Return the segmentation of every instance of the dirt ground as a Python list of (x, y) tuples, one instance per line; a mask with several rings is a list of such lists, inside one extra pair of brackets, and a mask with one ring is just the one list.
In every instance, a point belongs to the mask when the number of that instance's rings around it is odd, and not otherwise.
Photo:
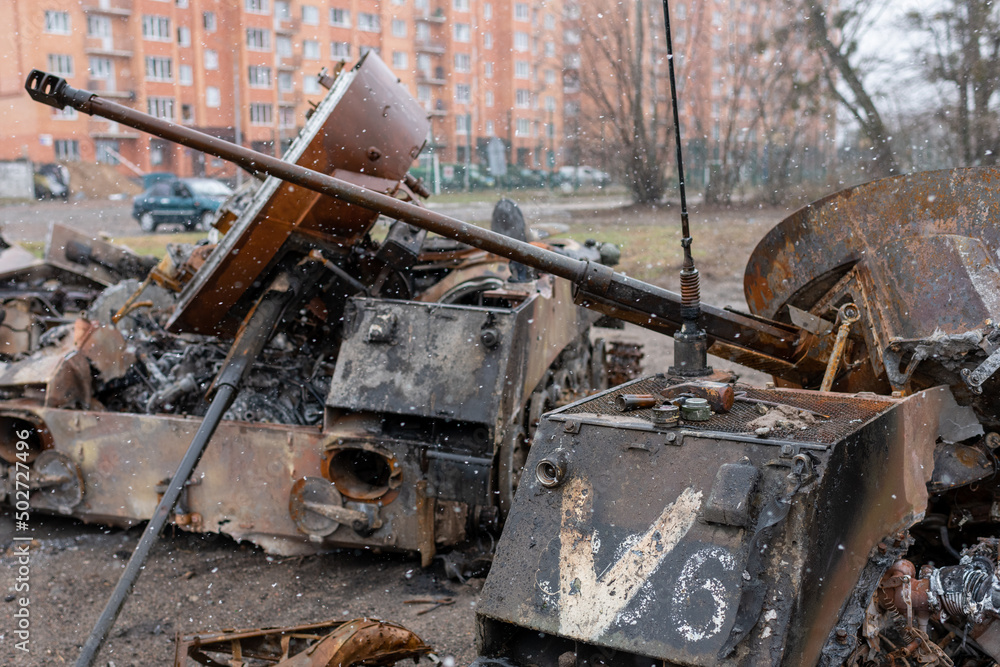
[[(120, 666), (173, 665), (173, 636), (178, 632), (279, 625), (372, 616), (396, 621), (416, 632), (442, 656), (454, 656), (456, 665), (468, 664), (474, 656), (474, 611), (482, 579), (463, 584), (446, 579), (440, 560), (426, 571), (412, 558), (352, 551), (289, 559), (272, 558), (258, 548), (221, 537), (168, 531), (156, 547), (96, 664)], [(140, 529), (109, 529), (37, 514), (30, 519), (34, 538), (30, 551), (30, 652), (17, 651), (14, 612), (20, 608), (14, 589), (18, 562), (11, 543), (12, 519), (7, 513), (0, 520), (0, 642), (0, 664), (12, 667), (72, 664), (141, 534)], [(653, 212), (619, 208), (561, 210), (555, 205), (528, 217), (533, 220), (566, 224), (574, 237), (587, 236), (624, 243), (622, 271), (676, 289), (680, 261), (677, 207)], [(754, 245), (788, 210), (694, 211), (691, 221), (705, 302), (742, 307), (742, 269)], [(45, 222), (67, 216), (116, 235), (131, 223), (122, 205), (86, 203), (80, 208), (57, 204), (0, 209), (8, 239), (43, 238)], [(670, 364), (672, 341), (631, 326), (619, 335), (645, 343), (647, 372), (661, 372)], [(404, 604), (407, 599), (448, 596), (455, 602), (419, 616), (420, 605)], [(763, 383), (764, 375), (747, 373), (743, 379)]]

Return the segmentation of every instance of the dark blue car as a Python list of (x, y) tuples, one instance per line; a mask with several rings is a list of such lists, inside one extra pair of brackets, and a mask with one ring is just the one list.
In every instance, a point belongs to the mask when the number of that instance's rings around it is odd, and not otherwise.
[(226, 185), (216, 180), (201, 178), (185, 178), (158, 182), (134, 199), (132, 215), (139, 223), (142, 230), (146, 232), (154, 232), (159, 224), (170, 223), (182, 224), (186, 229), (208, 230), (219, 206), (233, 193)]

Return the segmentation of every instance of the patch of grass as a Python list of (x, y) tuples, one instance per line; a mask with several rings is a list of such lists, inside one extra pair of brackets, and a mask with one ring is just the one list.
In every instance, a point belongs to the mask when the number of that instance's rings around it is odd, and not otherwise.
[(138, 254), (143, 255), (151, 255), (161, 258), (166, 255), (166, 245), (172, 244), (194, 243), (206, 237), (204, 232), (183, 232), (185, 233), (151, 234), (135, 236), (124, 236), (112, 238), (112, 242), (128, 247)]

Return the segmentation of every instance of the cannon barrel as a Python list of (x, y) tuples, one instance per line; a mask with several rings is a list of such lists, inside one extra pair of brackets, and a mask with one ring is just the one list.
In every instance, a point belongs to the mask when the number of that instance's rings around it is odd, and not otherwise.
[[(254, 174), (273, 176), (316, 192), (376, 211), (384, 215), (569, 280), (577, 286), (576, 301), (581, 305), (670, 336), (680, 329), (682, 322), (680, 294), (629, 277), (600, 264), (575, 259), (541, 248), (312, 170), (143, 113), (100, 97), (95, 93), (71, 87), (63, 78), (33, 69), (24, 86), (34, 100), (60, 109), (69, 106), (87, 114), (102, 117), (229, 161)], [(812, 346), (813, 336), (798, 327), (703, 304), (700, 323), (712, 340), (736, 351), (735, 357), (745, 364), (782, 375), (782, 371), (791, 372)]]

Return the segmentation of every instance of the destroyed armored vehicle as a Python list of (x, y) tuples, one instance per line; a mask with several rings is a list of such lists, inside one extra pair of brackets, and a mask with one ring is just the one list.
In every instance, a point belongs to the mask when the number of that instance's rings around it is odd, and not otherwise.
[[(0, 451), (11, 489), (17, 462), (31, 466), (31, 507), (105, 523), (129, 525), (149, 518), (209, 405), (205, 395), (261, 291), (282, 268), (311, 264), (306, 297), (287, 311), (272, 335), (259, 334), (260, 349), (172, 516), (186, 530), (221, 532), (283, 555), (336, 546), (419, 552), (426, 565), (439, 547), (450, 547), (497, 528), (509, 505), (531, 430), (541, 413), (605, 386), (607, 348), (589, 337), (598, 316), (574, 305), (569, 282), (391, 220), (375, 225), (380, 214), (269, 178), (222, 209), (215, 224), (223, 233), (216, 243), (173, 247), (160, 264), (61, 228), (53, 229), (45, 263), (16, 248), (7, 249), (0, 344), (0, 420), (7, 433), (30, 432), (26, 456), (7, 440)], [(425, 114), (374, 54), (353, 69), (323, 80), (331, 87), (284, 158), (407, 200), (417, 199), (407, 173), (429, 130)], [(493, 224), (524, 240), (528, 232), (516, 206), (506, 200), (498, 206)], [(615, 248), (566, 242), (554, 247), (565, 255), (615, 261)]]
[[(286, 180), (291, 185), (373, 210), (573, 282), (577, 304), (675, 337), (675, 366), (554, 409), (541, 418), (477, 611), (480, 665), (991, 665), (1000, 658), (1000, 600), (997, 459), (1000, 288), (997, 168), (968, 169), (895, 177), (835, 194), (790, 216), (765, 237), (749, 262), (745, 280), (749, 314), (699, 303), (696, 270), (685, 263), (681, 295), (629, 278), (595, 261), (553, 252), (451, 219), (364, 188), (183, 130), (155, 126), (160, 135)], [(109, 117), (145, 130), (154, 121), (39, 72), (27, 85), (37, 100)], [(753, 388), (707, 366), (707, 352), (774, 375), (773, 387)], [(383, 337), (386, 325), (367, 329), (366, 337)]]

